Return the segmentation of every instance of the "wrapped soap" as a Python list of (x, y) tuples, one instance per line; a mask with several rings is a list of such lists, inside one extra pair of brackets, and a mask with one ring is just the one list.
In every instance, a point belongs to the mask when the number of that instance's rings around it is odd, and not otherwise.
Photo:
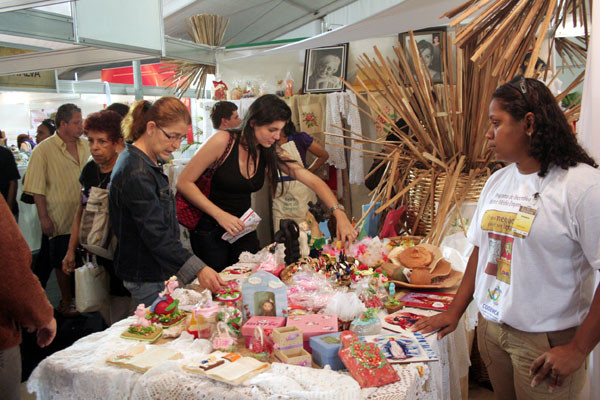
[(381, 322), (377, 314), (377, 308), (369, 308), (352, 322), (350, 326), (350, 331), (354, 332), (359, 336), (363, 336), (374, 335), (379, 334), (382, 328)]

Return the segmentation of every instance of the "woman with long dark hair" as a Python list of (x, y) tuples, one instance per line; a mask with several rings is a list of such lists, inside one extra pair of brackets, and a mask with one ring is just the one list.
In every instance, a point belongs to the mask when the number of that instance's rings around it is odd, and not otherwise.
[(492, 174), (482, 192), (467, 237), (474, 247), (458, 292), (448, 311), (416, 323), (413, 329), (428, 332), (439, 329), (438, 337), (442, 337), (455, 329), (460, 317), (473, 297), (479, 309), (478, 341), (479, 349), (498, 399), (533, 398), (577, 398), (585, 381), (587, 356), (600, 340), (600, 289), (594, 286), (594, 274), (600, 267), (600, 172), (596, 163), (580, 146), (556, 100), (548, 88), (540, 81), (519, 76), (495, 90), (489, 109), (491, 127), (486, 136), (490, 148), (498, 158), (510, 165)]
[[(276, 144), (286, 123), (291, 118), (291, 111), (285, 102), (274, 95), (264, 95), (252, 103), (244, 119), (241, 130), (221, 131), (212, 136), (200, 149), (182, 172), (177, 183), (177, 190), (189, 201), (205, 213), (196, 228), (191, 231), (191, 239), (193, 252), (218, 271), (235, 263), (242, 251), (256, 252), (260, 249), (256, 232), (249, 233), (231, 244), (221, 239), (224, 231), (235, 236), (245, 227), (240, 218), (251, 205), (251, 193), (260, 190), (265, 180), (265, 175), (271, 186), (271, 191), (274, 196), (282, 192), (276, 190), (278, 186), (278, 178), (283, 172), (305, 184), (317, 194), (336, 217), (338, 238), (345, 241), (353, 241), (357, 234), (335, 196), (323, 181), (297, 163), (289, 159), (285, 153), (277, 150)], [(213, 176), (209, 199), (199, 190), (195, 183), (208, 167), (224, 156), (226, 157)], [(228, 154), (223, 153), (230, 147)]]

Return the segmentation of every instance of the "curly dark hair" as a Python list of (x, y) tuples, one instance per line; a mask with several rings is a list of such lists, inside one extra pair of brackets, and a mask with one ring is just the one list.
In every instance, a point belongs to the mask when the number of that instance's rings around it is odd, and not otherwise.
[(121, 125), (122, 117), (117, 112), (108, 110), (104, 110), (90, 114), (85, 120), (84, 125), (84, 133), (87, 137), (88, 132), (91, 131), (103, 132), (107, 133), (107, 137), (114, 143), (118, 142), (123, 136), (121, 130)]
[(492, 97), (498, 101), (501, 108), (518, 121), (522, 120), (528, 112), (532, 112), (534, 116), (534, 128), (529, 147), (529, 155), (539, 162), (541, 167), (538, 175), (543, 178), (553, 164), (564, 169), (574, 166), (580, 163), (585, 163), (597, 169), (598, 165), (585, 151), (579, 144), (564, 114), (554, 96), (544, 83), (535, 79), (525, 78), (521, 74), (495, 90)]

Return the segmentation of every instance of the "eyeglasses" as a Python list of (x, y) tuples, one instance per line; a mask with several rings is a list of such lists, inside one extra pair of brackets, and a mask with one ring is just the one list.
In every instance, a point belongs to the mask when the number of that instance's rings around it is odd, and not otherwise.
[(156, 125), (162, 132), (167, 138), (167, 139), (173, 143), (177, 142), (181, 143), (185, 136), (181, 136), (179, 137), (175, 135), (171, 135), (169, 134), (157, 124)]

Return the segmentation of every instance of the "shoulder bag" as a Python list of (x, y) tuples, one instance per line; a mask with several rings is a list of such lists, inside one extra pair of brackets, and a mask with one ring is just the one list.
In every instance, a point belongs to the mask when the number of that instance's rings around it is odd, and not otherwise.
[[(176, 212), (179, 223), (188, 229), (193, 230), (197, 225), (203, 215), (203, 211), (200, 210), (192, 204), (178, 191), (176, 194)], [(234, 135), (230, 133), (229, 141), (224, 152), (221, 157), (205, 170), (195, 183), (202, 193), (208, 198), (210, 193), (212, 179), (216, 169), (220, 167), (227, 157), (234, 142)]]

